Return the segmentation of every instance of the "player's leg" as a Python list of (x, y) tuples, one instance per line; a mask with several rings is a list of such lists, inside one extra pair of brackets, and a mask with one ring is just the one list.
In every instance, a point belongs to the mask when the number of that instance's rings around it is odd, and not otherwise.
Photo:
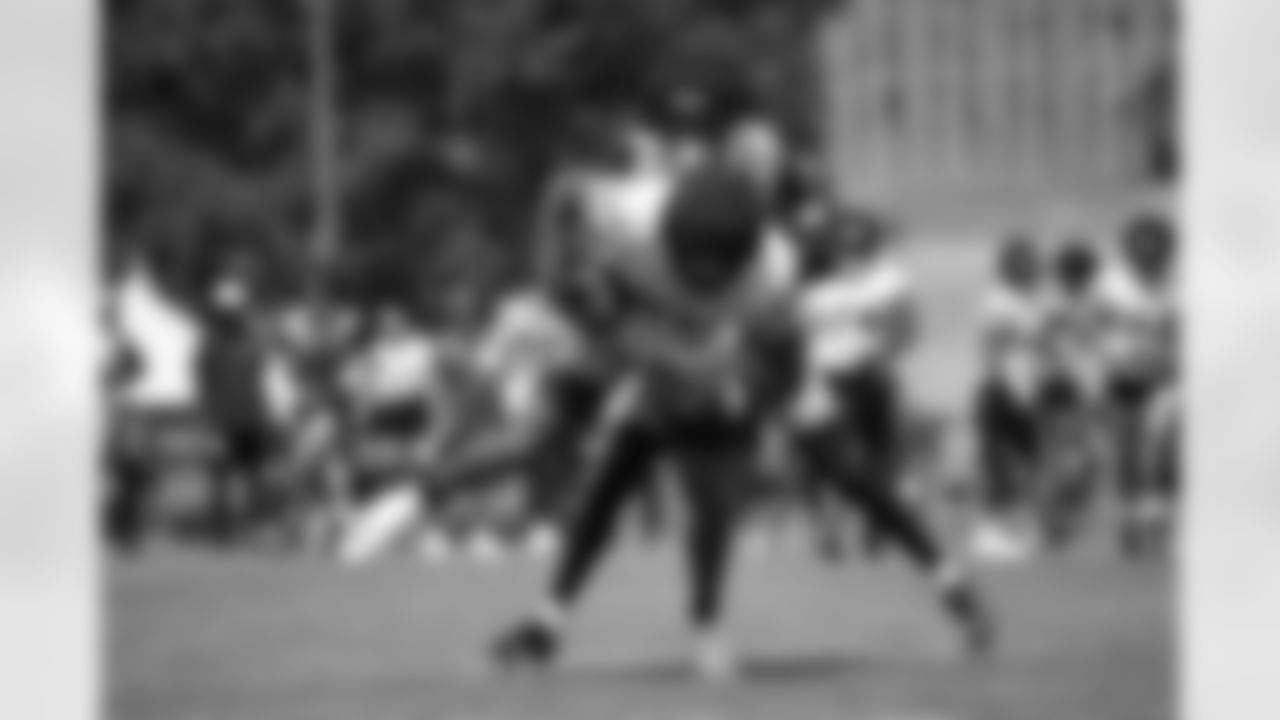
[(1073, 537), (1087, 503), (1096, 457), (1091, 435), (1097, 430), (1091, 424), (1101, 419), (1096, 412), (1096, 399), (1083, 381), (1062, 372), (1049, 377), (1042, 387), (1038, 413), (1040, 433), (1043, 441), (1042, 464), (1035, 489), (1035, 505), (1042, 538), (1046, 548), (1061, 548)]
[(677, 474), (684, 489), (690, 520), (687, 527), (686, 549), (689, 578), (689, 612), (696, 639), (696, 660), (699, 671), (711, 680), (730, 677), (736, 668), (733, 655), (723, 634), (722, 621), (726, 589), (731, 567), (736, 529), (743, 503), (750, 500), (751, 486), (752, 434), (745, 419), (734, 419), (710, 415), (673, 424), (665, 430), (676, 435), (670, 441), (677, 449)]
[(215, 429), (217, 448), (210, 464), (211, 483), (207, 522), (211, 538), (215, 543), (226, 544), (239, 539), (242, 529), (245, 479), (237, 456), (239, 452), (235, 430), (227, 425), (221, 425)]
[(535, 451), (530, 467), (530, 489), (528, 512), (530, 524), (527, 539), (530, 551), (539, 555), (545, 554), (557, 545), (567, 501), (572, 495), (578, 467), (585, 459), (594, 437), (607, 388), (605, 380), (580, 371), (569, 371), (552, 378), (550, 391), (553, 413), (546, 436)]
[(910, 506), (902, 496), (900, 487), (875, 476), (876, 468), (869, 470), (858, 447), (866, 441), (860, 437), (850, 438), (850, 425), (846, 422), (832, 422), (807, 430), (801, 438), (808, 470), (833, 483), (832, 487), (850, 505), (861, 512), (869, 523), (877, 527), (884, 542), (898, 550), (936, 585), (945, 608), (959, 624), (972, 651), (983, 651), (992, 643), (994, 630), (993, 621), (964, 563), (946, 556), (940, 543), (919, 512)]
[(1035, 411), (1026, 399), (1016, 397), (1008, 386), (989, 380), (980, 387), (974, 410), (974, 423), (978, 436), (981, 483), (979, 499), (983, 516), (975, 541), (975, 549), (982, 555), (997, 559), (1016, 559), (1027, 551), (1025, 541), (1017, 532), (1017, 520), (1024, 506), (1037, 462), (1038, 442)]
[(1178, 480), (1178, 421), (1173, 387), (1151, 383), (1135, 423), (1135, 473), (1140, 482), (1131, 492), (1132, 498), (1128, 521), (1131, 526), (1130, 551), (1142, 554), (1153, 552), (1165, 545), (1168, 533), (1173, 523), (1173, 508)]
[[(902, 486), (902, 444), (900, 436), (903, 425), (897, 382), (886, 370), (868, 369), (843, 379), (841, 391), (847, 411), (852, 436), (848, 439), (858, 447), (865, 482), (882, 486), (892, 494), (905, 500), (906, 495)], [(869, 554), (878, 554), (887, 540), (879, 523), (868, 522), (864, 529), (865, 547)]]
[(1108, 402), (1113, 422), (1113, 446), (1116, 462), (1116, 491), (1120, 522), (1121, 548), (1129, 555), (1142, 555), (1145, 545), (1145, 534), (1143, 511), (1144, 489), (1148, 486), (1146, 465), (1144, 461), (1145, 421), (1144, 411), (1148, 403), (1148, 388), (1142, 379), (1131, 374), (1119, 374), (1111, 378), (1108, 387)]
[(140, 543), (146, 531), (150, 514), (151, 500), (156, 483), (155, 467), (135, 448), (118, 446), (109, 448), (106, 459), (109, 487), (108, 492), (106, 526), (108, 536), (117, 547), (126, 551), (135, 549)]
[(559, 645), (559, 637), (568, 615), (586, 588), (600, 561), (611, 544), (628, 501), (652, 476), (657, 464), (661, 444), (648, 427), (638, 422), (628, 422), (612, 429), (612, 434), (600, 457), (588, 469), (588, 476), (581, 485), (580, 503), (570, 514), (564, 546), (556, 562), (546, 594), (529, 617), (501, 636), (495, 647), (496, 660), (507, 665), (541, 664), (553, 659)]

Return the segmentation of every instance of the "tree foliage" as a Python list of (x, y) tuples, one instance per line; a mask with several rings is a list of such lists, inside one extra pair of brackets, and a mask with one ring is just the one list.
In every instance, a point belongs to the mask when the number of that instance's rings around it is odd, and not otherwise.
[[(522, 271), (531, 202), (580, 113), (689, 79), (738, 84), (776, 107), (801, 132), (812, 115), (808, 31), (828, 0), (380, 0), (334, 0), (339, 109), (342, 230), (337, 281), (364, 297), (382, 296), (430, 302), (435, 291), (461, 276), (498, 282)], [(313, 234), (309, 121), (310, 63), (307, 28), (313, 0), (107, 0), (105, 21), (107, 152), (105, 205), (108, 258), (139, 253), (164, 256), (173, 270), (169, 280), (187, 295), (197, 294), (215, 271), (239, 257), (257, 270), (264, 289), (297, 292), (308, 270), (305, 249)]]

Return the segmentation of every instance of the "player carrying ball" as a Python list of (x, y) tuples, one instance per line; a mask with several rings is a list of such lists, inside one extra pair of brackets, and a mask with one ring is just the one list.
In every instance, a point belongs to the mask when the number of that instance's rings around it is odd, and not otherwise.
[[(737, 664), (720, 628), (740, 502), (751, 497), (747, 485), (762, 419), (782, 411), (790, 403), (805, 366), (793, 301), (799, 267), (794, 245), (774, 227), (759, 175), (730, 144), (651, 198), (648, 232), (633, 233), (626, 242), (603, 244), (595, 266), (596, 286), (610, 294), (608, 321), (596, 323), (603, 352), (611, 356), (621, 378), (605, 421), (610, 424), (609, 443), (585, 484), (580, 512), (570, 522), (565, 551), (556, 565), (546, 597), (533, 613), (501, 637), (495, 649), (499, 661), (507, 665), (545, 664), (557, 655), (566, 618), (580, 599), (613, 538), (626, 506), (655, 476), (660, 463), (672, 462), (687, 499), (691, 523), (687, 549), (691, 581), (689, 611), (696, 635), (696, 665), (705, 677), (731, 676)], [(839, 475), (850, 498), (878, 513), (921, 565), (934, 572), (966, 618), (977, 620), (976, 603), (961, 574), (951, 572), (921, 526), (878, 484), (844, 471), (849, 467), (829, 453), (821, 469)], [(813, 445), (831, 448), (847, 426), (842, 412), (812, 426)], [(973, 620), (971, 638), (984, 641), (986, 625)]]

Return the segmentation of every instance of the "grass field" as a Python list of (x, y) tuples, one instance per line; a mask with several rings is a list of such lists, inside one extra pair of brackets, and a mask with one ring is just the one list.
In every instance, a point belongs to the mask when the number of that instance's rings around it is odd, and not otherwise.
[(1167, 720), (1173, 706), (1171, 596), (1167, 571), (1156, 567), (1129, 567), (1097, 550), (987, 578), (1005, 626), (1001, 652), (986, 661), (966, 660), (913, 576), (891, 562), (875, 566), (855, 557), (838, 568), (821, 564), (801, 543), (743, 556), (734, 594), (733, 625), (747, 660), (745, 677), (734, 686), (704, 687), (687, 674), (681, 622), (683, 590), (674, 548), (629, 546), (605, 574), (580, 616), (566, 661), (558, 673), (543, 677), (496, 677), (486, 670), (483, 651), (494, 633), (534, 596), (543, 569), (532, 562), (498, 568), (422, 566), (407, 558), (360, 570), (343, 570), (317, 560), (275, 557), (235, 558), (166, 551), (117, 563), (109, 572), (109, 716), (115, 720), (492, 720), (526, 718), (549, 720), (819, 719), (884, 720)]

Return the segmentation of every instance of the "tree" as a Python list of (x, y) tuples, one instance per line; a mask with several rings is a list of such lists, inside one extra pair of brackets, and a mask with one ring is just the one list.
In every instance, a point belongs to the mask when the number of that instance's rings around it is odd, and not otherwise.
[[(431, 302), (433, 269), (447, 267), (452, 277), (483, 274), (499, 283), (523, 271), (532, 202), (581, 113), (645, 95), (690, 76), (759, 93), (800, 131), (813, 114), (803, 79), (808, 76), (808, 28), (830, 0), (337, 0), (341, 195), (345, 220), (337, 264), (358, 296)], [(198, 296), (208, 275), (235, 258), (251, 257), (268, 289), (292, 293), (307, 270), (298, 263), (313, 231), (307, 128), (308, 68), (304, 0), (108, 0), (106, 16), (107, 218), (108, 256), (164, 250), (181, 258), (188, 270), (172, 280), (190, 297)]]

